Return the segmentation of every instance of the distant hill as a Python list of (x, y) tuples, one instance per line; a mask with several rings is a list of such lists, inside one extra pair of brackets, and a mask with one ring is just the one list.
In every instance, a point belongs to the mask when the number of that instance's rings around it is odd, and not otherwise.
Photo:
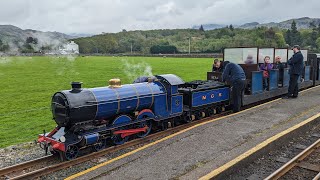
[(302, 17), (303, 18), (292, 19), (280, 22), (279, 23), (273, 22), (261, 24), (254, 22), (256, 23), (249, 23), (239, 26), (239, 28), (247, 29), (251, 29), (264, 26), (265, 27), (276, 27), (282, 29), (290, 29), (293, 20), (296, 22), (298, 30), (299, 29), (306, 29), (310, 28), (310, 23), (313, 22), (316, 24), (314, 25), (319, 25), (320, 23), (320, 18), (316, 18)]
[[(308, 29), (311, 22), (314, 22), (316, 26), (320, 24), (320, 18), (315, 18), (303, 17), (301, 18), (292, 19), (276, 23), (278, 22), (263, 23), (261, 24), (257, 22), (254, 22), (246, 23), (242, 25), (235, 25), (233, 26), (238, 28), (245, 29), (251, 29), (264, 26), (265, 27), (276, 27), (282, 29), (290, 29), (292, 21), (295, 20), (298, 29)], [(225, 27), (228, 25), (218, 24), (203, 24), (203, 26), (205, 30), (209, 30), (221, 28)], [(194, 29), (199, 29), (200, 25), (199, 25), (191, 27)]]
[(73, 38), (89, 37), (94, 36), (94, 34), (79, 33), (78, 33), (72, 33), (67, 35), (71, 36)]
[(57, 32), (44, 32), (36, 30), (28, 29), (24, 30), (18, 27), (11, 25), (0, 25), (0, 40), (5, 43), (9, 45), (11, 51), (17, 51), (23, 46), (26, 41), (27, 37), (37, 38), (38, 42), (36, 46), (36, 49), (45, 46), (57, 47), (68, 40), (68, 39), (75, 38), (72, 36)]
[[(221, 28), (226, 27), (226, 25), (220, 24), (203, 24), (204, 31), (205, 30), (212, 30)], [(196, 25), (191, 28), (193, 29), (199, 29), (201, 25)]]
[(259, 23), (257, 22), (253, 22), (249, 23), (246, 23), (240, 26), (236, 26), (239, 28), (242, 28), (247, 29), (249, 27), (255, 27), (259, 25)]

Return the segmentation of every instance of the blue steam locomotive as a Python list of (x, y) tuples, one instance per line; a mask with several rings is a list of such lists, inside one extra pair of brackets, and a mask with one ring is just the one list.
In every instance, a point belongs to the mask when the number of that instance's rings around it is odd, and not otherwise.
[(143, 137), (149, 134), (152, 129), (165, 129), (184, 122), (188, 122), (215, 114), (225, 110), (230, 105), (229, 100), (230, 92), (229, 87), (222, 83), (215, 81), (195, 81), (186, 83), (178, 76), (170, 74), (156, 76), (146, 82), (122, 85), (119, 79), (110, 79), (108, 87), (102, 87), (86, 89), (81, 87), (81, 83), (77, 82), (72, 82), (72, 89), (58, 92), (53, 95), (52, 102), (52, 108), (53, 118), (58, 125), (53, 131), (39, 135), (38, 141), (42, 148), (53, 153), (59, 152), (62, 158), (69, 160), (76, 158), (81, 148), (92, 147), (93, 151), (98, 151), (112, 144), (119, 145), (129, 140), (129, 137)]

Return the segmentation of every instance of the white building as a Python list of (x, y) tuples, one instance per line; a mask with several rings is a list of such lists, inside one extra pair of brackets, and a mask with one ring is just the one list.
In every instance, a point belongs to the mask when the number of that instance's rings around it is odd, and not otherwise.
[(59, 52), (62, 54), (79, 54), (79, 45), (77, 44), (73, 41), (72, 41), (68, 43), (59, 48)]

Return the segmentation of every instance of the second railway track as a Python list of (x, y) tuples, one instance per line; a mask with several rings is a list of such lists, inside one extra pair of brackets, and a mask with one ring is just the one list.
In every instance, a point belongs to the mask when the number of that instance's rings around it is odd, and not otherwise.
[(286, 176), (290, 170), (291, 171), (294, 167), (302, 168), (315, 173), (316, 175), (313, 180), (317, 180), (320, 179), (320, 162), (316, 163), (316, 164), (308, 162), (307, 158), (308, 160), (313, 159), (312, 157), (320, 157), (320, 139), (318, 139), (318, 140), (304, 150), (296, 156), (281, 167), (265, 179), (270, 180), (279, 179)]

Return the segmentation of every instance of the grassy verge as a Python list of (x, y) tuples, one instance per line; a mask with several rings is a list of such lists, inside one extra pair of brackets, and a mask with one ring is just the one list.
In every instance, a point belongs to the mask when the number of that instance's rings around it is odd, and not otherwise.
[(0, 135), (0, 147), (11, 145), (36, 139), (37, 135), (44, 130), (49, 131), (55, 127), (55, 123), (52, 118), (50, 107), (51, 96), (57, 91), (70, 88), (70, 81), (81, 81), (86, 88), (106, 86), (109, 79), (116, 77), (120, 78), (123, 83), (130, 83), (137, 77), (144, 74), (165, 74), (170, 73), (178, 75), (186, 81), (198, 79), (206, 79), (206, 72), (211, 70), (212, 59), (206, 58), (185, 58), (131, 57), (80, 57), (76, 58), (40, 57), (10, 57), (8, 58), (0, 57)]

